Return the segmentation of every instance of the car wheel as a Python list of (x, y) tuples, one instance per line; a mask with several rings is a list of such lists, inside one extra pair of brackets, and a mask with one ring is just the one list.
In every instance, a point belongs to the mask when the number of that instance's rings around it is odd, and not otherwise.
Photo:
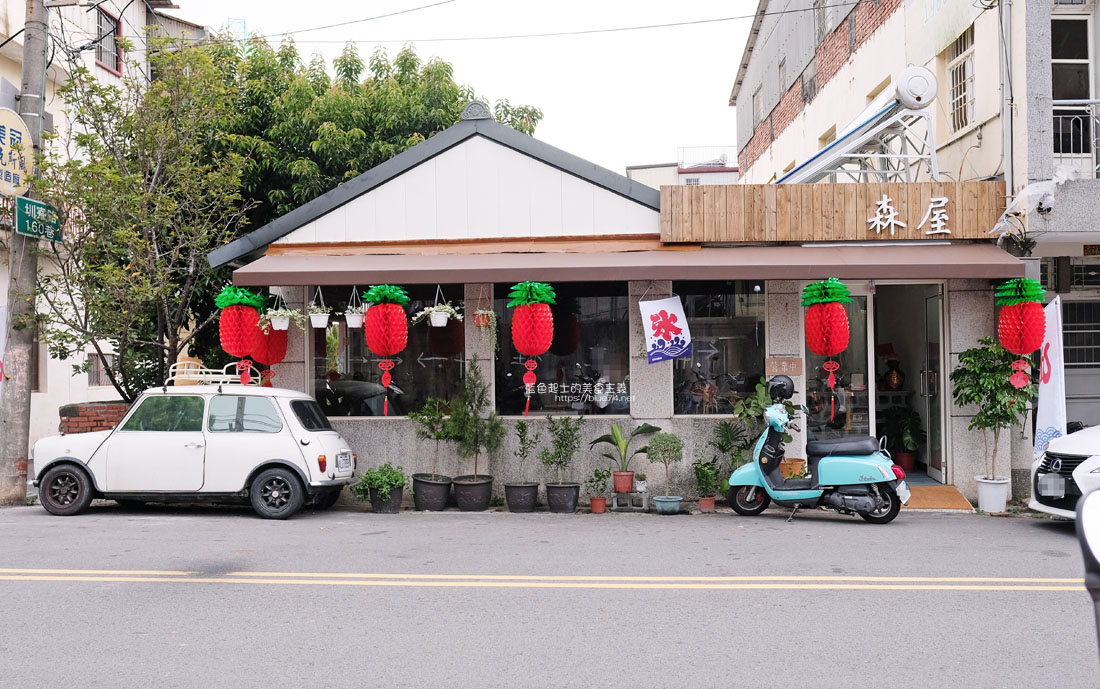
[(65, 464), (49, 469), (40, 481), (39, 498), (43, 507), (52, 514), (60, 516), (72, 516), (84, 511), (91, 502), (93, 490), (91, 480), (83, 469), (71, 464)]
[(260, 473), (253, 481), (250, 488), (250, 501), (255, 512), (261, 517), (267, 519), (286, 519), (299, 511), (304, 504), (304, 488), (296, 475), (287, 469), (279, 468), (271, 468)]
[(342, 491), (342, 487), (334, 490), (329, 490), (318, 493), (314, 499), (313, 503), (313, 507), (318, 510), (326, 510), (332, 507), (338, 500)]

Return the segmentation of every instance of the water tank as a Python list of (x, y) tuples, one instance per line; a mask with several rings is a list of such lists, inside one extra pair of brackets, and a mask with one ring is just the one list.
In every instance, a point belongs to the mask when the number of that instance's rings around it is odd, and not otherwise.
[(904, 70), (895, 80), (896, 99), (906, 108), (918, 110), (929, 106), (935, 98), (937, 89), (937, 82), (933, 73), (925, 67), (917, 66), (911, 66)]

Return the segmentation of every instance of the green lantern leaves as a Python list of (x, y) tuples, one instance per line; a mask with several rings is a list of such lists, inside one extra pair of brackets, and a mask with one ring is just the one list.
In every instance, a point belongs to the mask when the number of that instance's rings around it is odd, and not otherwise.
[(1015, 278), (1007, 281), (998, 286), (995, 293), (995, 303), (999, 306), (1009, 306), (1031, 302), (1041, 303), (1045, 294), (1045, 290), (1038, 281), (1026, 278)]
[(266, 300), (263, 296), (249, 290), (231, 285), (227, 285), (215, 298), (215, 305), (219, 308), (223, 309), (231, 306), (238, 305), (249, 306), (257, 309), (261, 309), (265, 306)]
[(848, 303), (852, 301), (849, 290), (838, 278), (829, 278), (825, 280), (810, 284), (803, 289), (801, 305), (805, 307), (820, 303)]
[(526, 281), (512, 286), (507, 306), (512, 307), (537, 303), (554, 304), (556, 296), (553, 287), (547, 283)]
[(406, 306), (410, 300), (406, 290), (400, 286), (383, 284), (370, 287), (363, 295), (363, 300), (370, 303), (375, 304), (391, 303)]

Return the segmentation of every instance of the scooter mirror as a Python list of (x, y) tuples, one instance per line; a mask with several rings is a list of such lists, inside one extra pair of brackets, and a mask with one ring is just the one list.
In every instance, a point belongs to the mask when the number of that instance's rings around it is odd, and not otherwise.
[(1080, 499), (1077, 508), (1077, 516), (1076, 527), (1085, 565), (1085, 584), (1093, 600), (1097, 629), (1098, 650), (1100, 650), (1100, 490), (1095, 490)]

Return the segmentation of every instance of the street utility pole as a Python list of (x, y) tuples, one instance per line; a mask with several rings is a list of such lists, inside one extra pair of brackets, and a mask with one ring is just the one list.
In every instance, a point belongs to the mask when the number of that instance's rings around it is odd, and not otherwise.
[[(9, 240), (9, 278), (7, 296), (7, 319), (0, 326), (6, 328), (7, 336), (3, 360), (3, 382), (0, 391), (0, 505), (24, 504), (26, 499), (26, 482), (31, 406), (31, 355), (34, 344), (35, 292), (38, 263), (36, 239), (15, 233), (13, 225)], [(26, 0), (22, 70), (22, 84), (18, 104), (18, 112), (29, 129), (33, 150), (26, 153), (35, 156), (40, 152), (48, 33), (48, 18), (44, 0)]]

